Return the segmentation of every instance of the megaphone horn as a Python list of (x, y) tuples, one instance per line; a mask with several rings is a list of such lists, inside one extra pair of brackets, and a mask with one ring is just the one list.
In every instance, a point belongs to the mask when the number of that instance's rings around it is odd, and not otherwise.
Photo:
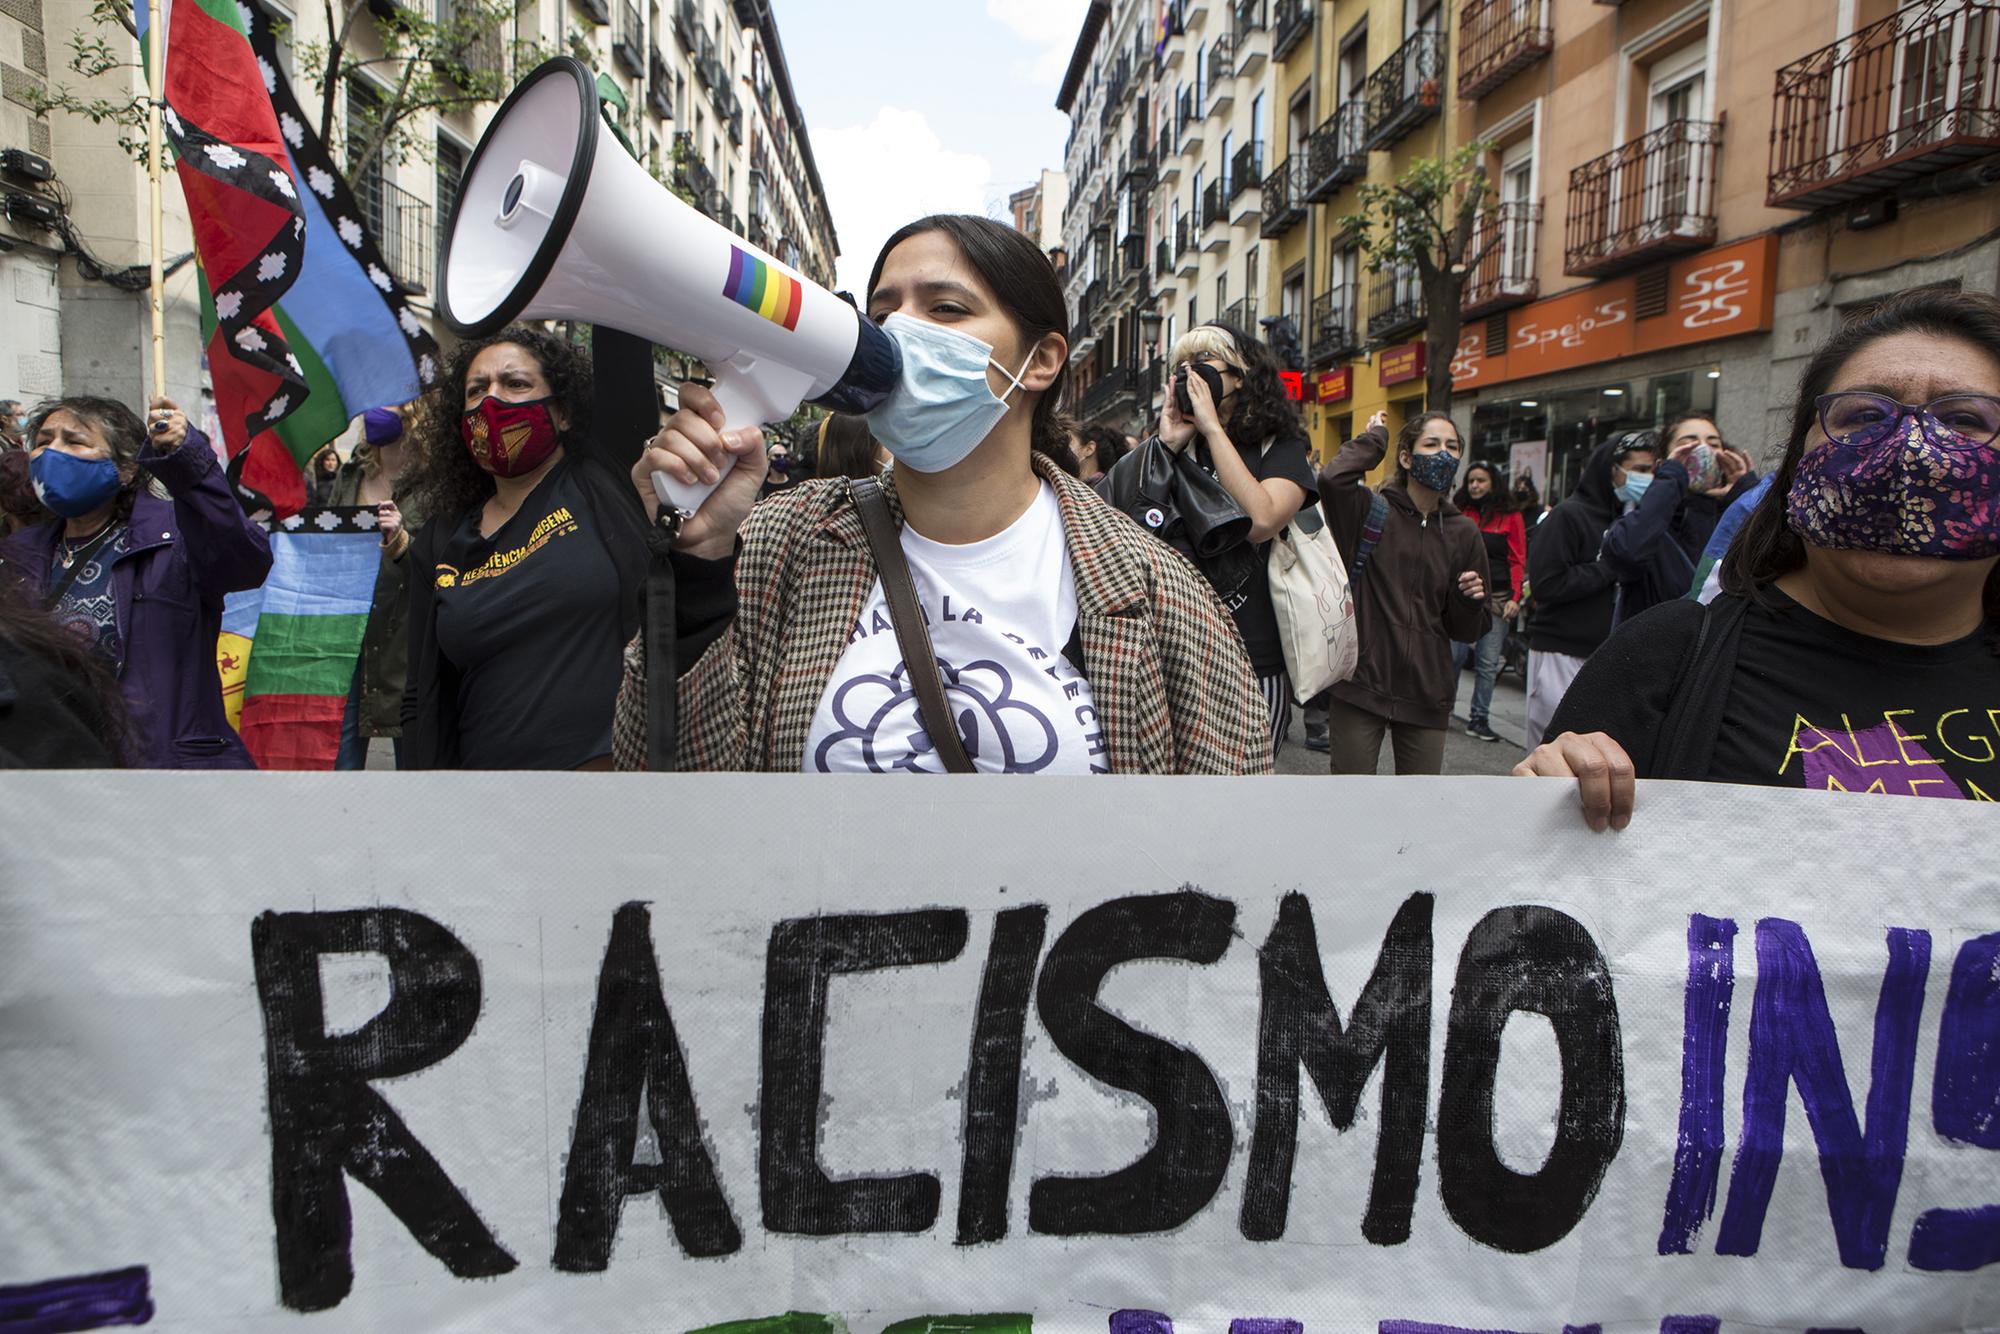
[[(440, 261), (439, 310), (446, 324), (463, 337), (484, 337), (517, 320), (576, 320), (618, 329), (700, 359), (715, 376), (714, 394), (731, 425), (782, 421), (805, 400), (848, 413), (864, 413), (885, 399), (901, 377), (901, 357), (893, 341), (852, 306), (700, 213), (655, 181), (602, 126), (595, 80), (585, 64), (557, 56), (532, 71), (505, 100), (468, 162)], [(652, 480), (663, 504), (691, 514), (714, 486), (686, 487), (658, 472)]]

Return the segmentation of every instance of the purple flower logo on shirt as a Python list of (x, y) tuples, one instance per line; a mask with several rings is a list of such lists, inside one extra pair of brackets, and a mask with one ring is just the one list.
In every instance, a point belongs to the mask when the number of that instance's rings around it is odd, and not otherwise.
[[(835, 727), (814, 751), (814, 767), (821, 772), (832, 772), (836, 746), (856, 746), (861, 763), (871, 772), (946, 772), (925, 729), (904, 664), (899, 661), (891, 673), (860, 675), (839, 685), (830, 703)], [(1006, 773), (1035, 773), (1049, 766), (1059, 753), (1056, 728), (1044, 713), (1014, 695), (1012, 676), (1000, 663), (984, 658), (958, 669), (939, 659), (938, 664), (962, 744), (977, 766), (983, 757)]]

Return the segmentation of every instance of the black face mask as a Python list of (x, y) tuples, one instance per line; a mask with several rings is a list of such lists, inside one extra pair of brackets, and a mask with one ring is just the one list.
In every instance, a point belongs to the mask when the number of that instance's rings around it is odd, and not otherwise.
[(1194, 411), (1186, 377), (1189, 371), (1199, 375), (1207, 385), (1219, 416), (1227, 416), (1223, 408), (1224, 400), (1230, 395), (1225, 392), (1221, 372), (1203, 362), (1188, 362), (1183, 364), (1175, 378), (1174, 389), (1177, 408), (1183, 416), (1191, 419)]

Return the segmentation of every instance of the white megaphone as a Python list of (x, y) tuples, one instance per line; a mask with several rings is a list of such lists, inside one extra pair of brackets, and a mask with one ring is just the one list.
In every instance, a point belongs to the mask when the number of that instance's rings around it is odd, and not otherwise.
[[(688, 206), (660, 184), (604, 129), (594, 77), (579, 60), (557, 56), (538, 67), (507, 97), (466, 167), (440, 263), (440, 315), (461, 336), (482, 337), (520, 319), (570, 319), (616, 328), (701, 359), (715, 376), (714, 395), (732, 426), (782, 421), (805, 399), (847, 413), (864, 413), (881, 402), (900, 380), (901, 356), (894, 342), (850, 305)], [(652, 478), (662, 504), (692, 514), (714, 487), (686, 487), (657, 471)]]

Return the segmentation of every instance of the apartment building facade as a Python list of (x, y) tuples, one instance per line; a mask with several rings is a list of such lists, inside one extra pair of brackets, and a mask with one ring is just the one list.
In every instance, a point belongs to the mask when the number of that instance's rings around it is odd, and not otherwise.
[(1066, 171), (1043, 169), (1033, 184), (1011, 194), (1008, 201), (1009, 216), (1015, 228), (1034, 239), (1044, 252), (1054, 258), (1061, 256), (1065, 264), (1063, 229), (1068, 193)]
[[(467, 63), (516, 77), (514, 50), (524, 47), (581, 54), (624, 95), (620, 127), (656, 178), (677, 187), (699, 209), (824, 285), (832, 282), (839, 246), (773, 19), (764, 0), (529, 0), (467, 54)], [(106, 284), (65, 251), (55, 233), (42, 228), (0, 261), (26, 257), (27, 277), (0, 273), (11, 294), (51, 290), (53, 354), (0, 345), (0, 396), (92, 391), (139, 403), (146, 393), (147, 294)], [(403, 298), (418, 318), (449, 343), (435, 312), (438, 260), (463, 170), (497, 103), (414, 117), (405, 151), (383, 154), (350, 181)], [(10, 104), (0, 115), (0, 150), (41, 127), (71, 221), (101, 261), (115, 266), (145, 263), (149, 229), (145, 170), (117, 145), (117, 130), (68, 115), (21, 119)], [(205, 390), (194, 267), (186, 263), (168, 281), (169, 390), (188, 404), (200, 403)], [(279, 59), (305, 103), (316, 106), (321, 91), (298, 82), (298, 51), (327, 38), (325, 9), (288, 0), (253, 0), (281, 24)], [(342, 77), (334, 97), (336, 134), (361, 124), (369, 101), (390, 96), (395, 67), (363, 66)], [(65, 49), (71, 33), (97, 33), (88, 0), (5, 0), (7, 14), (46, 6), (45, 53)], [(130, 67), (84, 81), (58, 68), (45, 76), (92, 96), (132, 97), (145, 91), (140, 71)], [(166, 187), (166, 254), (175, 257), (192, 249), (181, 191), (170, 178)], [(378, 32), (365, 20), (350, 32), (349, 47), (360, 60), (382, 55)], [(6, 59), (11, 22), (0, 18), (0, 83), (11, 77)], [(453, 0), (427, 0), (429, 17), (449, 19)], [(392, 0), (374, 0), (386, 16)]]

